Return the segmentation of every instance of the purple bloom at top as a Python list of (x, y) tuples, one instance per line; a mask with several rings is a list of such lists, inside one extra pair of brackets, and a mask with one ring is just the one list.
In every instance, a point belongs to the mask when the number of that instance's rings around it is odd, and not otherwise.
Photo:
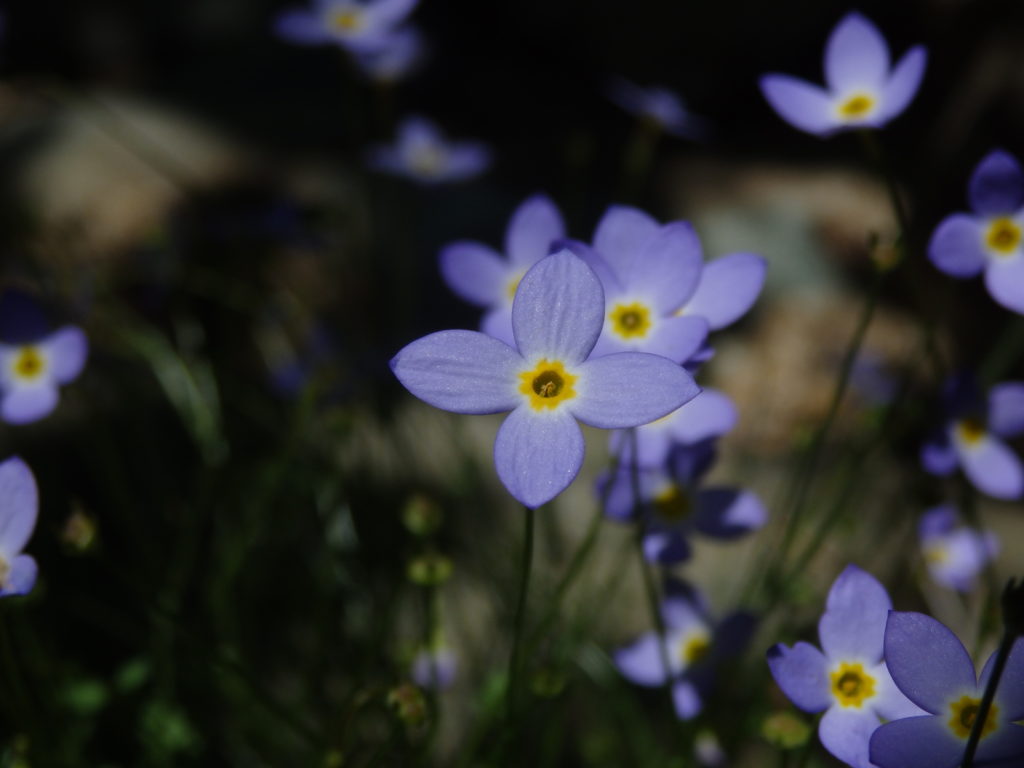
[(616, 78), (610, 83), (608, 91), (610, 99), (631, 114), (649, 121), (659, 129), (678, 137), (692, 139), (701, 137), (706, 131), (706, 120), (689, 112), (681, 98), (669, 89), (660, 86), (642, 87), (620, 78)]
[(410, 674), (414, 682), (422, 688), (428, 689), (443, 690), (452, 686), (457, 672), (457, 658), (451, 650), (441, 644), (428, 648), (421, 648), (416, 654), (412, 661), (410, 668)]
[(585, 443), (577, 421), (600, 428), (624, 428), (646, 423), (671, 412), (700, 392), (692, 377), (679, 366), (660, 356), (632, 352), (600, 357), (590, 356), (603, 324), (604, 296), (599, 279), (586, 264), (566, 250), (542, 259), (527, 272), (517, 288), (511, 313), (515, 347), (482, 333), (456, 330), (437, 332), (405, 346), (390, 363), (394, 374), (415, 396), (436, 407), (468, 415), (512, 411), (499, 428), (493, 454), (498, 475), (512, 496), (533, 509), (555, 497), (573, 481), (582, 463)]
[(932, 579), (943, 586), (962, 592), (967, 592), (974, 588), (977, 575), (997, 553), (999, 548), (995, 534), (989, 531), (976, 531), (964, 525), (958, 525), (958, 515), (952, 505), (941, 505), (924, 512), (918, 527), (920, 543), (926, 566)]
[(332, 43), (341, 45), (355, 52), (370, 50), (384, 45), (397, 26), (403, 22), (416, 7), (419, 0), (313, 0), (312, 6), (304, 9), (291, 9), (279, 14), (274, 23), (276, 33), (285, 40), (300, 44), (313, 45)]
[(378, 145), (370, 149), (367, 163), (374, 169), (406, 177), (427, 185), (468, 180), (485, 171), (491, 164), (491, 151), (482, 143), (473, 141), (450, 142), (444, 138), (435, 124), (420, 116), (410, 116), (399, 125), (395, 145)]
[(982, 159), (973, 172), (968, 187), (968, 198), (973, 213), (955, 213), (944, 219), (933, 233), (928, 249), (929, 258), (940, 270), (956, 278), (971, 278), (983, 272), (986, 286), (994, 301), (1011, 310), (1024, 315), (1024, 174), (1017, 160), (1005, 151), (995, 150)]
[(945, 422), (922, 447), (921, 460), (923, 467), (930, 473), (941, 476), (952, 474), (959, 465), (976, 489), (996, 498), (1011, 500), (1024, 496), (1024, 468), (1021, 461), (1004, 440), (1024, 433), (1024, 382), (1008, 382), (995, 385), (985, 398), (968, 376), (958, 376), (948, 381), (944, 392)]
[(845, 129), (882, 127), (906, 108), (918, 90), (925, 68), (927, 56), (924, 46), (914, 46), (891, 68), (888, 44), (873, 23), (855, 11), (845, 16), (831, 32), (825, 49), (824, 66), (827, 89), (791, 76), (773, 73), (762, 76), (760, 86), (764, 96), (779, 115), (797, 129), (823, 137)]
[(522, 202), (512, 215), (506, 230), (503, 256), (487, 245), (473, 241), (458, 241), (443, 247), (440, 256), (440, 269), (445, 282), (460, 297), (487, 310), (481, 322), (480, 330), (511, 345), (514, 343), (512, 331), (512, 305), (517, 286), (528, 269), (551, 252), (552, 243), (565, 237), (565, 226), (558, 208), (547, 196), (538, 194)]
[(30, 469), (20, 458), (14, 457), (0, 463), (0, 596), (28, 594), (34, 586), (37, 575), (37, 564), (31, 556), (21, 553), (35, 527), (38, 509), (38, 492), (35, 480)]
[[(920, 613), (892, 611), (889, 616), (884, 635), (885, 658), (896, 687), (925, 712), (881, 725), (870, 739), (870, 758), (880, 768), (955, 768), (961, 764), (969, 735), (977, 717), (980, 702), (992, 670), (995, 653), (986, 662), (979, 680), (972, 659), (956, 636), (940, 622)], [(983, 724), (974, 764), (980, 768), (1018, 768), (1024, 764), (1024, 728), (1016, 722), (1024, 719), (1024, 640), (1018, 638), (1012, 647), (991, 707)]]
[(67, 384), (78, 376), (84, 366), (88, 352), (88, 343), (84, 334), (78, 327), (66, 326), (48, 335), (14, 343), (0, 342), (0, 419), (11, 424), (26, 424), (45, 417), (54, 410), (59, 400), (58, 385)]
[(798, 642), (792, 648), (780, 643), (768, 650), (767, 659), (772, 674), (778, 685), (797, 707), (808, 712), (825, 712), (819, 724), (819, 738), (828, 751), (854, 768), (871, 768), (868, 756), (870, 738), (882, 719), (890, 720), (920, 714), (920, 710), (895, 687), (883, 657), (883, 642), (891, 601), (883, 586), (873, 576), (850, 564), (839, 576), (830, 589), (826, 607), (818, 626), (822, 651), (807, 642)]
[(370, 49), (360, 50), (355, 53), (355, 61), (366, 76), (380, 83), (396, 83), (414, 72), (423, 60), (426, 49), (422, 34), (414, 26), (405, 26), (390, 33), (381, 39), (380, 44)]

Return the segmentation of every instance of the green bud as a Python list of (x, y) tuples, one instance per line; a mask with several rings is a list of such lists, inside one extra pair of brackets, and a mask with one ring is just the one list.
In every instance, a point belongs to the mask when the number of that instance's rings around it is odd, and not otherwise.
[(422, 690), (411, 683), (404, 683), (390, 690), (387, 696), (387, 704), (395, 713), (399, 720), (408, 726), (418, 726), (423, 724), (427, 717), (427, 705)]
[(407, 501), (402, 513), (403, 524), (413, 535), (424, 537), (431, 535), (440, 527), (443, 517), (441, 509), (434, 501), (422, 494), (414, 494)]
[(423, 587), (436, 586), (442, 584), (450, 578), (453, 570), (453, 565), (450, 559), (442, 555), (434, 553), (427, 553), (416, 557), (409, 561), (407, 568), (407, 575), (410, 581)]
[(773, 745), (783, 749), (792, 749), (805, 745), (810, 738), (812, 730), (806, 721), (791, 712), (786, 711), (772, 714), (763, 721), (761, 729), (762, 736)]

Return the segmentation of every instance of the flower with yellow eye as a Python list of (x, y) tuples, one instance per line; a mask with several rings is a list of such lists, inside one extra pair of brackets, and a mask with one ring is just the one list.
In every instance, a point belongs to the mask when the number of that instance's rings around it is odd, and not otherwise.
[(804, 642), (798, 642), (791, 648), (780, 643), (768, 651), (767, 660), (775, 681), (796, 706), (808, 712), (825, 712), (819, 724), (819, 739), (831, 753), (854, 768), (871, 768), (868, 757), (869, 739), (882, 720), (924, 714), (894, 686), (883, 658), (883, 639), (891, 602), (883, 586), (875, 578), (851, 564), (839, 576), (830, 589), (826, 608), (818, 627), (822, 650)]
[(768, 74), (761, 77), (760, 84), (763, 95), (777, 113), (797, 129), (823, 137), (845, 129), (881, 127), (904, 111), (918, 90), (925, 68), (927, 56), (923, 46), (912, 47), (892, 69), (888, 45), (874, 24), (858, 13), (850, 13), (841, 20), (832, 31), (825, 48), (824, 65), (827, 89), (788, 75)]
[(938, 269), (956, 278), (970, 278), (983, 273), (987, 290), (995, 301), (1011, 311), (1024, 314), (1024, 173), (1015, 157), (1002, 150), (995, 150), (984, 157), (973, 171), (968, 188), (968, 197), (973, 213), (953, 213), (940, 223), (933, 234), (928, 247), (929, 258)]
[(408, 17), (418, 4), (417, 0), (314, 0), (312, 8), (286, 10), (275, 19), (275, 32), (288, 42), (306, 45), (315, 45), (332, 43), (344, 46), (358, 53), (372, 51), (386, 45), (398, 26)]
[(379, 145), (371, 148), (367, 157), (368, 165), (375, 170), (406, 177), (425, 185), (465, 181), (478, 175), (487, 169), (491, 162), (491, 151), (482, 143), (473, 141), (453, 142), (446, 140), (433, 122), (418, 116), (407, 117), (399, 126), (395, 145)]
[(21, 553), (34, 529), (38, 510), (38, 492), (35, 480), (30, 469), (20, 458), (14, 457), (0, 463), (0, 596), (27, 594), (33, 588), (37, 575), (37, 565), (32, 556)]
[(932, 508), (923, 514), (918, 526), (920, 545), (927, 570), (934, 581), (946, 587), (963, 592), (973, 589), (977, 576), (988, 562), (994, 558), (999, 549), (998, 540), (992, 531), (977, 531), (965, 525), (957, 525), (958, 516), (954, 507), (948, 504)]
[(11, 344), (0, 343), (0, 417), (10, 424), (23, 424), (35, 421), (48, 415), (57, 405), (59, 398), (58, 385), (66, 384), (76, 378), (83, 368), (88, 352), (88, 345), (84, 333), (76, 327), (67, 326), (35, 342)]

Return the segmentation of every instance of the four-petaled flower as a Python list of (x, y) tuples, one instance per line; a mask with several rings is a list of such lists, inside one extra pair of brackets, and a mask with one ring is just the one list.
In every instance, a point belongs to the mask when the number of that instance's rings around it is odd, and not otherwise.
[(0, 342), (0, 418), (11, 424), (23, 424), (35, 421), (51, 413), (59, 401), (58, 385), (66, 384), (78, 376), (86, 361), (88, 346), (84, 333), (75, 326), (66, 326), (34, 342), (10, 344)]
[(603, 326), (604, 296), (599, 279), (585, 263), (565, 250), (543, 259), (528, 271), (518, 286), (511, 313), (515, 348), (482, 333), (456, 330), (433, 333), (404, 347), (391, 362), (392, 371), (413, 394), (435, 407), (466, 414), (511, 412), (498, 431), (493, 452), (498, 475), (510, 493), (527, 507), (539, 507), (565, 489), (577, 475), (584, 455), (584, 440), (577, 420), (599, 428), (627, 428), (665, 416), (700, 392), (692, 377), (676, 363), (656, 355), (629, 352), (588, 359)]
[(421, 116), (407, 117), (399, 126), (394, 146), (377, 145), (369, 151), (367, 161), (371, 168), (409, 178), (424, 184), (464, 181), (481, 174), (491, 163), (491, 152), (480, 142), (449, 142), (442, 135), (436, 125)]
[[(985, 664), (980, 679), (976, 678), (974, 663), (957, 637), (939, 621), (920, 613), (892, 611), (889, 615), (884, 637), (886, 661), (896, 686), (912, 701), (924, 710), (920, 716), (912, 716), (881, 725), (870, 739), (870, 759), (880, 768), (955, 768), (961, 764), (970, 732), (976, 721), (982, 696), (992, 671), (995, 654)], [(1024, 764), (1024, 727), (1016, 723), (1024, 719), (1024, 641), (1018, 638), (1012, 647), (991, 707), (983, 723), (974, 765), (995, 768), (1015, 768)]]
[(977, 531), (962, 525), (957, 526), (957, 512), (951, 505), (942, 505), (928, 510), (921, 518), (918, 528), (921, 548), (927, 569), (933, 580), (946, 587), (964, 592), (970, 591), (974, 587), (976, 576), (998, 552), (998, 540), (993, 532), (987, 531)]
[(649, 122), (658, 129), (678, 137), (692, 139), (701, 137), (706, 131), (705, 120), (691, 113), (679, 96), (667, 88), (658, 86), (642, 87), (621, 78), (616, 78), (610, 84), (608, 90), (609, 98), (629, 113)]
[(341, 45), (355, 52), (368, 51), (386, 45), (397, 26), (405, 20), (418, 4), (418, 0), (369, 0), (365, 3), (358, 0), (313, 0), (312, 7), (307, 9), (291, 9), (280, 14), (275, 21), (275, 29), (278, 35), (289, 42), (310, 45), (333, 43)]
[(807, 712), (826, 712), (819, 723), (819, 738), (829, 752), (855, 768), (870, 768), (868, 753), (870, 737), (882, 718), (891, 719), (919, 714), (919, 710), (894, 685), (883, 659), (883, 640), (891, 603), (883, 586), (869, 574), (851, 565), (842, 572), (831, 587), (818, 628), (823, 652), (806, 642), (798, 642), (791, 648), (779, 643), (768, 651), (767, 660), (774, 679), (796, 706)]
[(797, 129), (823, 137), (845, 129), (881, 127), (903, 111), (917, 92), (924, 72), (927, 56), (923, 46), (914, 46), (890, 71), (890, 56), (887, 43), (878, 30), (869, 20), (857, 13), (850, 13), (842, 19), (832, 31), (825, 49), (824, 66), (828, 90), (791, 76), (780, 74), (765, 74), (760, 81), (761, 92), (778, 114)]
[(929, 259), (942, 271), (956, 278), (973, 278), (983, 271), (986, 286), (994, 301), (1013, 311), (1024, 315), (1024, 174), (1017, 160), (1005, 151), (995, 150), (982, 159), (972, 174), (968, 188), (968, 197), (973, 213), (955, 213), (943, 220), (935, 230), (928, 248)]
[(27, 594), (34, 586), (37, 575), (37, 565), (33, 557), (22, 552), (35, 527), (38, 509), (38, 492), (35, 480), (30, 469), (20, 458), (14, 457), (0, 463), (0, 597)]

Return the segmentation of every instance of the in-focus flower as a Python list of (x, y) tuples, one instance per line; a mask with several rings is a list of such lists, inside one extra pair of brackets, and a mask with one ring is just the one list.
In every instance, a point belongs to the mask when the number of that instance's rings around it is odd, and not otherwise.
[[(703, 708), (703, 701), (713, 685), (715, 669), (721, 662), (739, 654), (747, 643), (755, 627), (755, 618), (747, 613), (734, 613), (716, 625), (709, 617), (707, 607), (701, 597), (688, 585), (676, 580), (668, 580), (661, 609), (666, 631), (664, 639), (655, 632), (647, 632), (631, 645), (614, 652), (614, 661), (621, 674), (633, 683), (648, 687), (663, 687), (670, 680), (675, 709), (679, 719), (688, 720), (697, 716)], [(664, 662), (667, 657), (668, 667), (667, 673)]]
[(405, 26), (383, 37), (378, 46), (355, 52), (355, 61), (366, 76), (380, 83), (395, 83), (407, 77), (415, 71), (425, 57), (426, 47), (422, 34), (415, 27)]
[(510, 413), (498, 431), (493, 452), (498, 475), (511, 494), (529, 508), (540, 506), (564, 490), (578, 474), (585, 449), (578, 421), (600, 428), (627, 428), (660, 418), (694, 397), (700, 391), (692, 377), (679, 366), (662, 357), (640, 353), (624, 353), (602, 357), (590, 356), (602, 328), (605, 296), (593, 270), (566, 250), (542, 259), (526, 273), (517, 290), (511, 313), (515, 348), (483, 333), (456, 330), (434, 333), (405, 346), (390, 363), (395, 375), (415, 396), (436, 407), (464, 414)]
[(505, 234), (504, 257), (489, 246), (473, 241), (458, 241), (443, 247), (440, 256), (440, 270), (445, 281), (454, 292), (468, 302), (483, 307), (487, 310), (481, 322), (480, 330), (510, 345), (514, 344), (512, 332), (512, 305), (517, 286), (528, 269), (551, 252), (553, 243), (565, 236), (565, 226), (558, 208), (547, 196), (538, 194), (529, 198), (519, 205), (510, 219)]
[(869, 738), (881, 721), (920, 714), (918, 708), (895, 687), (883, 659), (883, 639), (891, 602), (883, 586), (870, 575), (851, 564), (839, 576), (830, 589), (826, 609), (819, 622), (819, 636), (823, 652), (807, 642), (798, 642), (791, 648), (779, 643), (768, 651), (767, 660), (774, 679), (796, 706), (807, 712), (825, 712), (819, 724), (819, 738), (826, 749), (839, 759), (856, 768), (871, 768), (868, 756)]
[(286, 41), (305, 45), (338, 44), (357, 52), (371, 50), (386, 44), (388, 38), (416, 7), (419, 0), (313, 0), (312, 7), (303, 9), (289, 9), (275, 19), (275, 32)]
[(441, 690), (449, 688), (454, 681), (457, 670), (457, 662), (455, 654), (449, 649), (441, 645), (429, 648), (421, 648), (412, 660), (410, 674), (414, 682), (419, 686), (426, 689)]
[(53, 411), (59, 400), (58, 385), (67, 384), (78, 376), (84, 366), (88, 351), (88, 344), (84, 333), (77, 327), (67, 326), (29, 343), (0, 343), (0, 417), (9, 424), (25, 424), (41, 419)]
[[(870, 760), (881, 768), (956, 768), (962, 761), (968, 738), (977, 717), (982, 695), (992, 672), (994, 653), (985, 664), (980, 679), (976, 678), (974, 663), (957, 637), (939, 621), (920, 613), (892, 611), (889, 615), (884, 637), (886, 659), (895, 684), (909, 699), (924, 710), (920, 716), (909, 716), (880, 726), (870, 740)], [(1013, 768), (1024, 765), (1024, 728), (1016, 722), (1024, 719), (1024, 641), (1018, 638), (1011, 650), (990, 710), (983, 724), (974, 765), (989, 768)]]
[(31, 470), (20, 458), (14, 457), (0, 463), (0, 597), (26, 594), (32, 590), (37, 576), (37, 565), (33, 557), (22, 552), (35, 527), (38, 509), (38, 490)]
[(918, 90), (925, 68), (927, 56), (924, 46), (913, 46), (892, 69), (888, 45), (874, 24), (858, 13), (850, 13), (841, 20), (832, 31), (825, 49), (824, 66), (827, 89), (788, 75), (772, 73), (761, 77), (760, 86), (765, 97), (778, 114), (797, 129), (823, 137), (845, 129), (881, 127), (904, 111)]
[(407, 117), (399, 126), (396, 141), (393, 146), (377, 145), (368, 152), (368, 162), (371, 168), (393, 174), (407, 177), (424, 184), (431, 184), (463, 181), (475, 177), (487, 169), (491, 162), (491, 151), (479, 141), (449, 142), (444, 138), (435, 124), (419, 116)]
[(1010, 382), (994, 385), (985, 398), (970, 377), (958, 376), (947, 382), (944, 394), (945, 421), (943, 425), (924, 445), (921, 452), (921, 464), (930, 473), (941, 476), (950, 475), (959, 465), (974, 486), (988, 495), (1002, 499), (1016, 499), (1024, 495), (1024, 469), (1019, 458), (1003, 440), (1024, 433), (1024, 382)]
[(694, 139), (703, 136), (706, 131), (706, 120), (689, 112), (680, 96), (668, 89), (658, 86), (644, 88), (621, 78), (616, 78), (609, 85), (608, 94), (612, 101), (631, 114), (648, 121), (660, 130), (682, 138)]
[(968, 187), (968, 199), (973, 212), (952, 214), (941, 222), (932, 236), (928, 249), (929, 259), (942, 271), (956, 278), (971, 278), (983, 272), (986, 286), (993, 299), (1008, 309), (1024, 315), (1024, 174), (1017, 160), (1005, 151), (995, 150), (982, 159), (973, 172)]
[(933, 580), (946, 587), (964, 592), (973, 589), (977, 575), (998, 552), (998, 540), (993, 532), (980, 532), (958, 523), (956, 510), (950, 505), (941, 505), (925, 512), (919, 523), (919, 539), (926, 567)]

